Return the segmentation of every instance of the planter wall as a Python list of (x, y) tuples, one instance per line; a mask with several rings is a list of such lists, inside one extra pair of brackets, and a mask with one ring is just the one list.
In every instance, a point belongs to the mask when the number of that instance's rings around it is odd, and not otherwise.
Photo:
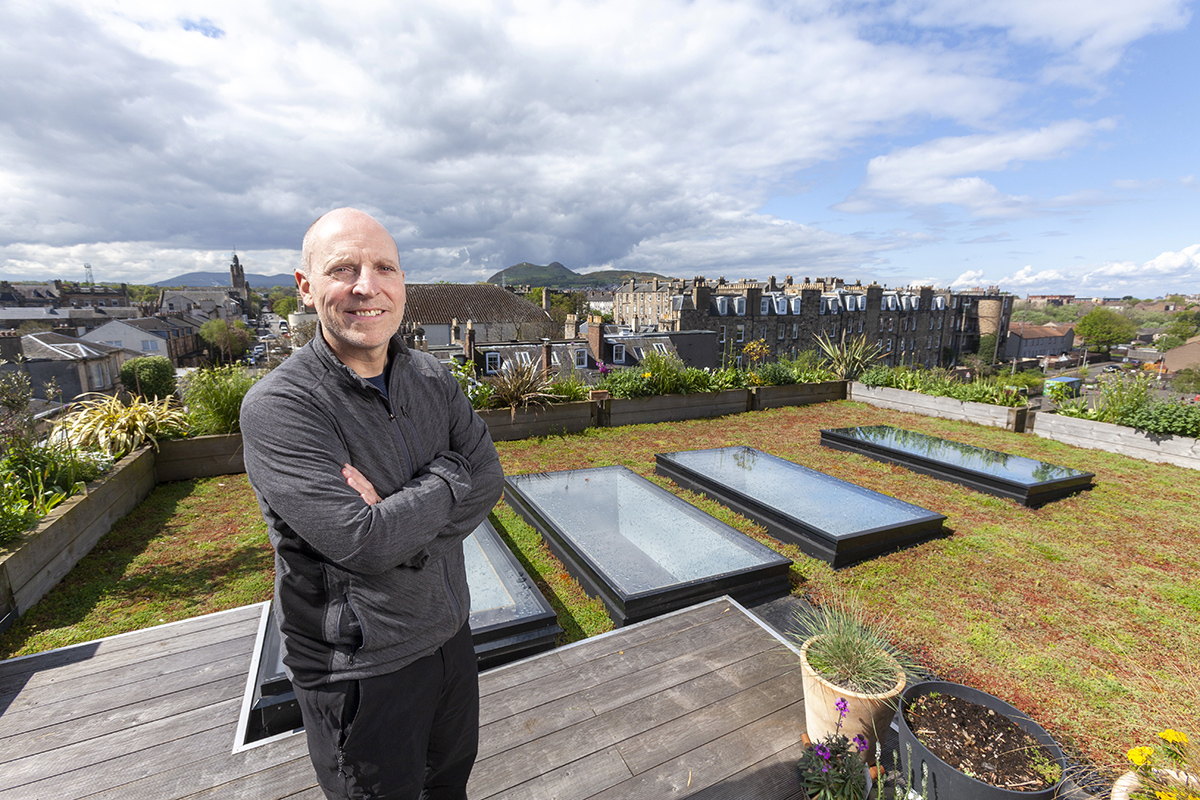
[(882, 387), (869, 387), (855, 380), (850, 391), (850, 399), (877, 406), (910, 413), (1000, 427), (1016, 432), (1025, 432), (1028, 412), (1027, 408), (1015, 408), (927, 395), (918, 392)]
[(783, 386), (764, 386), (751, 389), (751, 410), (759, 410), (834, 401), (846, 399), (847, 381), (830, 381), (820, 383), (787, 385)]
[(493, 441), (506, 441), (566, 433), (576, 433), (593, 426), (597, 409), (596, 403), (584, 401), (551, 405), (541, 408), (516, 409), (515, 414), (509, 409), (486, 410), (477, 412), (487, 423)]
[(143, 449), (123, 458), (108, 475), (88, 485), (86, 493), (70, 498), (44, 518), (39, 525), (2, 550), (0, 557), (0, 630), (7, 629), (18, 616), (26, 611), (55, 586), (116, 522), (145, 499), (155, 486), (153, 450)]
[(0, 551), (0, 632), (6, 629), (60, 581), (75, 564), (89, 552), (114, 523), (141, 503), (159, 482), (244, 472), (240, 434), (162, 441), (158, 454), (151, 448), (143, 448), (119, 461), (109, 474), (88, 485), (86, 493), (71, 497), (45, 517), (37, 526)]
[(666, 395), (628, 399), (614, 399), (603, 401), (599, 416), (600, 425), (606, 427), (708, 418), (750, 411), (751, 394), (746, 389), (733, 389), (720, 392), (679, 395)]
[(161, 441), (154, 459), (155, 479), (160, 482), (245, 472), (242, 449), (242, 438), (240, 434), (203, 436), (185, 439)]
[(1089, 449), (1097, 449), (1155, 462), (1169, 463), (1192, 469), (1200, 469), (1200, 440), (1179, 436), (1157, 436), (1114, 424), (1069, 417), (1042, 412), (1037, 415), (1032, 430), (1038, 436)]

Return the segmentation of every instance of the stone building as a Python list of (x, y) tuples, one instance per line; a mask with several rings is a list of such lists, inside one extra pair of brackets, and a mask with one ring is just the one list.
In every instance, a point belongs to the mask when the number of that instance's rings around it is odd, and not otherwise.
[(746, 280), (731, 283), (722, 278), (711, 284), (704, 277), (682, 280), (625, 283), (614, 295), (614, 321), (633, 330), (715, 330), (720, 362), (741, 364), (743, 346), (748, 342), (763, 338), (775, 359), (814, 349), (818, 335), (838, 340), (862, 337), (879, 345), (885, 365), (947, 366), (978, 349), (981, 336), (996, 333), (1002, 343), (1007, 333), (1014, 298), (993, 287), (954, 292), (930, 287), (890, 289), (875, 283), (850, 285), (837, 278), (805, 279), (797, 284), (789, 275), (781, 285), (773, 276), (765, 282)]

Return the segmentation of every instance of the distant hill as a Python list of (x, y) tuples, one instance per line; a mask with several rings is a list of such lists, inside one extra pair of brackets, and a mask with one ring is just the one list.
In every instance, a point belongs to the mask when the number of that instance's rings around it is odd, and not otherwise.
[[(184, 274), (148, 285), (164, 287), (219, 288), (230, 288), (230, 275), (228, 271), (218, 272), (198, 272)], [(245, 277), (248, 284), (255, 288), (271, 288), (277, 286), (291, 286), (295, 284), (294, 274), (280, 274), (271, 276), (247, 273)]]
[(576, 273), (557, 261), (544, 266), (523, 262), (500, 271), (489, 278), (488, 282), (494, 284), (526, 285), (565, 289), (585, 289), (620, 284), (631, 279), (648, 280), (655, 278), (670, 280), (670, 278), (653, 273), (630, 271), (602, 271), (585, 274)]

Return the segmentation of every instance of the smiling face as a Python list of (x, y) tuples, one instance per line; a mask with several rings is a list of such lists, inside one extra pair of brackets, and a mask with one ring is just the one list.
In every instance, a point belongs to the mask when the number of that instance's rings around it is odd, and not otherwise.
[(364, 378), (382, 374), (386, 363), (388, 342), (400, 326), (405, 307), (405, 287), (396, 244), (382, 225), (365, 213), (352, 209), (339, 209), (325, 215), (315, 223), (306, 236), (305, 259), (308, 272), (296, 271), (296, 279), (305, 304), (316, 308), (324, 339), (341, 361)]

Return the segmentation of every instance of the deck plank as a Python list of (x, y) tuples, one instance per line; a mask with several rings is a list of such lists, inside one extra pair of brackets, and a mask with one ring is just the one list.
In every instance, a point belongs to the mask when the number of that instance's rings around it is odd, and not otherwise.
[[(481, 749), (469, 789), (471, 798), (595, 800), (677, 797), (785, 800), (795, 797), (795, 763), (804, 726), (801, 682), (793, 653), (734, 603), (716, 600), (481, 674)], [(0, 800), (121, 800), (138, 797), (172, 800), (243, 798), (258, 800), (321, 800), (302, 732), (235, 753), (231, 752), (261, 607), (256, 606), (0, 664), (0, 756)]]

